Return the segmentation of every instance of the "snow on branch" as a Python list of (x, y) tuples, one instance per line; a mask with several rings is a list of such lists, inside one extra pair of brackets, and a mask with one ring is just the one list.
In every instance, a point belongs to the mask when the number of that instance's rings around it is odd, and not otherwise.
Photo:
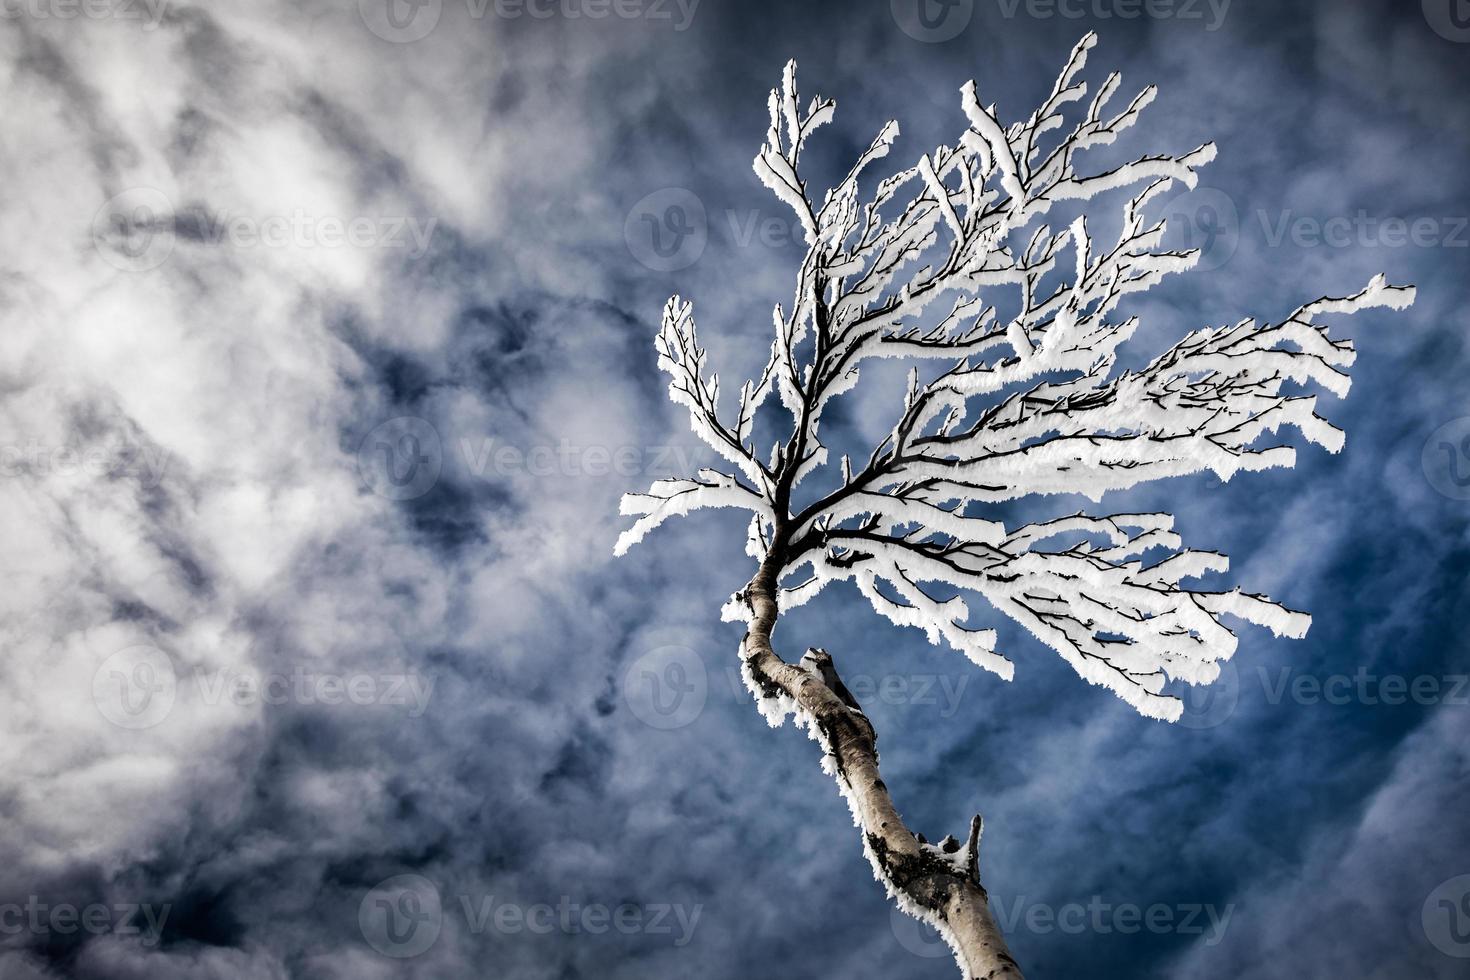
[[(1148, 717), (1176, 719), (1181, 705), (1162, 691), (1168, 681), (1209, 684), (1236, 646), (1224, 614), (1300, 637), (1310, 619), (1257, 595), (1206, 591), (1189, 582), (1228, 566), (1222, 555), (1183, 548), (1167, 515), (1073, 516), (1010, 530), (983, 513), (985, 505), (1036, 495), (1080, 495), (1091, 500), (1153, 480), (1208, 471), (1222, 478), (1296, 462), (1286, 430), (1336, 453), (1344, 435), (1318, 414), (1314, 388), (1345, 396), (1354, 346), (1329, 335), (1323, 316), (1410, 305), (1415, 291), (1377, 277), (1361, 293), (1307, 303), (1279, 323), (1241, 322), (1191, 333), (1140, 370), (1120, 371), (1117, 352), (1139, 323), (1114, 316), (1123, 300), (1195, 265), (1200, 253), (1164, 249), (1164, 222), (1149, 220), (1148, 206), (1176, 180), (1191, 187), (1215, 151), (1210, 143), (1182, 155), (1148, 154), (1109, 171), (1084, 168), (1084, 151), (1111, 143), (1133, 126), (1156, 96), (1151, 86), (1114, 111), (1120, 76), (1110, 74), (1090, 101), (1081, 74), (1097, 38), (1090, 34), (1077, 45), (1043, 105), (1024, 121), (1006, 125), (969, 82), (960, 94), (967, 127), (954, 144), (940, 146), (863, 192), (859, 178), (892, 149), (899, 126), (888, 122), (844, 178), (817, 204), (800, 173), (800, 155), (811, 133), (832, 119), (835, 103), (817, 97), (802, 110), (793, 62), (770, 97), (771, 128), (753, 166), (761, 180), (798, 215), (808, 246), (789, 311), (776, 306), (771, 356), (762, 376), (742, 386), (734, 424), (721, 422), (718, 379), (708, 376), (689, 305), (674, 297), (666, 308), (656, 347), (674, 400), (688, 409), (693, 429), (737, 471), (657, 483), (649, 494), (625, 497), (624, 511), (642, 517), (618, 542), (619, 554), (665, 518), (705, 507), (736, 507), (752, 512), (748, 553), (777, 565), (781, 609), (805, 603), (832, 581), (850, 581), (891, 622), (918, 628), (1007, 679), (1015, 668), (996, 648), (996, 632), (973, 627), (965, 595), (978, 595), (1058, 652), (1087, 680), (1107, 687)], [(837, 489), (794, 512), (791, 492), (810, 472), (829, 468), (820, 428), (825, 405), (857, 384), (862, 363), (879, 356), (913, 364), (898, 420), (862, 467), (843, 457)], [(1059, 202), (1087, 200), (1124, 190), (1116, 242), (1094, 243), (1085, 216), (1056, 229), (1045, 220)], [(752, 422), (773, 390), (791, 423), (790, 437), (762, 461), (749, 443)], [(994, 298), (1001, 289), (1013, 296), (1001, 318)], [(726, 615), (749, 618), (748, 605), (732, 601)]]
[[(1220, 593), (1189, 588), (1183, 580), (1229, 568), (1225, 555), (1183, 549), (1167, 514), (1123, 515), (1095, 518), (1082, 515), (1020, 528), (1007, 535), (994, 524), (980, 541), (921, 526), (905, 533), (911, 522), (892, 523), (893, 511), (875, 503), (873, 515), (851, 527), (825, 529), (817, 535), (819, 546), (804, 553), (811, 575), (781, 595), (785, 609), (807, 601), (831, 581), (853, 580), (879, 611), (897, 623), (924, 628), (935, 643), (941, 637), (979, 665), (1010, 679), (1014, 665), (994, 650), (995, 633), (965, 628), (966, 608), (958, 597), (942, 602), (931, 594), (934, 586), (976, 593), (1052, 647), (1088, 681), (1108, 687), (1146, 716), (1176, 720), (1181, 702), (1160, 692), (1168, 679), (1201, 685), (1213, 681), (1235, 648), (1235, 635), (1218, 620), (1226, 612), (1286, 636), (1303, 636), (1311, 619), (1260, 597), (1237, 591)], [(1168, 557), (1145, 564), (1144, 553), (1161, 548)]]
[[(1144, 481), (1208, 470), (1227, 481), (1238, 472), (1294, 465), (1295, 449), (1272, 442), (1259, 446), (1260, 438), (1291, 425), (1309, 441), (1335, 452), (1343, 446), (1343, 433), (1316, 414), (1316, 396), (1286, 392), (1287, 383), (1314, 383), (1341, 397), (1351, 384), (1344, 370), (1356, 356), (1351, 341), (1335, 341), (1311, 317), (1325, 307), (1341, 312), (1402, 303), (1407, 291), (1388, 286), (1380, 276), (1362, 294), (1303, 307), (1281, 324), (1264, 328), (1251, 319), (1231, 327), (1194, 332), (1142, 370), (1109, 377), (1116, 337), (1097, 343), (1108, 355), (1067, 381), (1042, 383), (1004, 398), (965, 427), (910, 439), (881, 465), (882, 478), (896, 482), (930, 481), (976, 500), (995, 502), (1033, 494), (1077, 493), (1097, 501), (1108, 491), (1128, 488)], [(950, 388), (965, 392), (974, 372), (962, 371), (945, 376), (921, 396), (950, 399)], [(984, 376), (979, 387), (990, 389), (995, 381)]]
[(719, 376), (706, 374), (707, 351), (699, 345), (691, 305), (674, 296), (665, 306), (661, 329), (656, 340), (659, 366), (670, 378), (668, 390), (672, 401), (687, 408), (693, 432), (739, 470), (746, 480), (704, 468), (693, 480), (662, 480), (655, 483), (647, 494), (625, 494), (621, 507), (622, 514), (642, 517), (618, 538), (614, 553), (620, 556), (666, 519), (706, 508), (739, 508), (773, 521), (774, 517), (770, 504), (771, 474), (755, 457), (747, 442), (764, 382), (748, 382), (742, 387), (738, 419), (732, 428), (719, 418)]

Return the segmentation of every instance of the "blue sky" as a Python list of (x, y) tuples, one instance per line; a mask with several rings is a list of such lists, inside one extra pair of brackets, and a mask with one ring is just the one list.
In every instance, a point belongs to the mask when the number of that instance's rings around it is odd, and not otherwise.
[[(1324, 413), (1349, 434), (1341, 455), (1303, 447), (1296, 470), (1161, 483), (1107, 499), (1117, 509), (1171, 510), (1187, 543), (1231, 554), (1230, 582), (1314, 614), (1300, 642), (1244, 626), (1231, 671), (1174, 726), (1146, 720), (998, 617), (1011, 684), (875, 616), (852, 590), (835, 589), (782, 624), (782, 648), (828, 648), (878, 728), (886, 778), (909, 823), (935, 840), (985, 813), (982, 873), (1030, 977), (1458, 978), (1470, 960), (1470, 654), (1466, 642), (1470, 202), (1470, 11), (1459, 3), (964, 0), (919, 16), (913, 0), (828, 4), (445, 0), (388, 12), (382, 1), (206, 4), (15, 0), (0, 19), (0, 173), (0, 500), (5, 588), (0, 593), (0, 974), (7, 978), (538, 978), (951, 977), (955, 968), (934, 935), (889, 910), (816, 748), (800, 731), (768, 729), (732, 675), (740, 632), (717, 609), (751, 574), (739, 519), (714, 512), (669, 525), (614, 561), (620, 494), (710, 460), (665, 398), (651, 343), (667, 295), (690, 296), (728, 390), (765, 359), (772, 302), (786, 300), (800, 255), (786, 213), (750, 171), (782, 64), (796, 57), (804, 90), (837, 99), (837, 118), (810, 149), (814, 174), (837, 175), (889, 117), (902, 121), (899, 162), (958, 137), (965, 80), (1012, 118), (1032, 111), (1081, 34), (1101, 35), (1086, 77), (1162, 88), (1129, 148), (1221, 148), (1197, 190), (1168, 203), (1178, 243), (1206, 246), (1204, 266), (1139, 300), (1138, 357), (1199, 326), (1282, 316), (1316, 296), (1356, 291), (1375, 273), (1420, 287), (1416, 306), (1341, 320), (1360, 350), (1351, 395)], [(877, 422), (886, 403), (865, 387), (839, 418), (854, 432)]]

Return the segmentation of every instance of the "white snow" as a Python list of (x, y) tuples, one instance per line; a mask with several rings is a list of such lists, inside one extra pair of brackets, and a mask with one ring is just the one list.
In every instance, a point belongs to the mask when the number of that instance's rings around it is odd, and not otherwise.
[[(1156, 94), (1147, 86), (1116, 116), (1105, 112), (1121, 81), (1111, 74), (1069, 131), (1065, 116), (1088, 92), (1080, 77), (1096, 37), (1079, 42), (1046, 102), (1025, 121), (1006, 126), (969, 83), (960, 94), (968, 126), (953, 146), (941, 146), (877, 185), (866, 201), (858, 183), (866, 167), (888, 154), (900, 130), (891, 121), (817, 207), (800, 175), (800, 153), (811, 134), (833, 117), (835, 102), (815, 98), (802, 113), (793, 62), (770, 97), (770, 127), (753, 167), (762, 181), (797, 214), (808, 246), (788, 313), (776, 306), (771, 357), (761, 377), (743, 384), (735, 424), (721, 422), (718, 378), (708, 372), (689, 304), (674, 296), (666, 307), (656, 347), (672, 399), (688, 409), (693, 430), (735, 468), (731, 475), (704, 470), (691, 480), (665, 480), (624, 500), (623, 512), (641, 517), (616, 544), (619, 555), (667, 518), (714, 506), (751, 511), (747, 551), (758, 561), (767, 555), (779, 518), (799, 545), (781, 573), (783, 609), (806, 603), (832, 582), (850, 580), (878, 612), (1009, 680), (1015, 665), (995, 649), (996, 631), (972, 627), (970, 605), (951, 591), (979, 596), (1051, 647), (1089, 681), (1106, 687), (1146, 716), (1177, 720), (1181, 703), (1162, 692), (1168, 680), (1208, 685), (1236, 648), (1236, 635), (1220, 621), (1226, 615), (1267, 627), (1280, 636), (1304, 635), (1310, 617), (1241, 591), (1203, 592), (1185, 581), (1228, 569), (1224, 555), (1184, 548), (1167, 514), (1075, 515), (1009, 530), (985, 513), (984, 505), (1039, 495), (1079, 495), (1093, 501), (1144, 482), (1208, 471), (1221, 478), (1296, 462), (1286, 431), (1335, 453), (1344, 434), (1318, 415), (1316, 398), (1286, 384), (1347, 395), (1355, 352), (1350, 341), (1332, 339), (1318, 317), (1409, 306), (1415, 291), (1376, 277), (1357, 295), (1309, 302), (1277, 324), (1249, 320), (1190, 333), (1139, 371), (1117, 371), (1117, 351), (1137, 330), (1137, 319), (1112, 319), (1121, 300), (1195, 266), (1199, 253), (1163, 250), (1164, 223), (1146, 217), (1148, 206), (1176, 180), (1191, 188), (1216, 151), (1211, 143), (1179, 156), (1155, 153), (1103, 173), (1078, 170), (1084, 150), (1112, 143), (1136, 123)], [(902, 358), (914, 364), (893, 430), (862, 467), (842, 456), (839, 488), (800, 514), (777, 514), (778, 489), (832, 468), (821, 440), (823, 409), (856, 385), (863, 362), (874, 357)], [(1081, 217), (1059, 231), (1041, 220), (1061, 201), (1088, 200), (1127, 188), (1117, 242), (1098, 246)], [(749, 442), (754, 418), (773, 389), (794, 424), (790, 437), (763, 459)], [(1016, 314), (1000, 322), (991, 295), (1013, 289)], [(774, 725), (795, 706), (761, 701)], [(722, 610), (728, 619), (748, 616), (745, 604), (734, 600)]]

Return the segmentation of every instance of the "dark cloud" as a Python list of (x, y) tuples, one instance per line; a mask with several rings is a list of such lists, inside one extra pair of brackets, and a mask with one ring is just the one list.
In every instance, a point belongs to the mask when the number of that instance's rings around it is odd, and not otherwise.
[[(1446, 955), (1435, 890), (1470, 869), (1463, 819), (1467, 711), (1448, 690), (1465, 673), (1466, 502), (1436, 489), (1420, 458), (1430, 432), (1464, 414), (1465, 246), (1468, 47), (1438, 34), (1418, 4), (1234, 1), (1219, 21), (1102, 17), (1115, 3), (1064, 4), (1084, 17), (1028, 15), (1049, 5), (976, 0), (965, 28), (940, 44), (909, 36), (887, 0), (857, 5), (703, 2), (667, 20), (508, 17), (449, 0), (429, 38), (401, 45), (372, 34), (352, 3), (176, 6), (156, 24), (19, 17), (0, 41), (14, 123), (0, 153), (13, 193), (0, 203), (0, 427), (29, 462), (0, 481), (7, 549), (0, 788), (0, 976), (26, 978), (711, 977), (950, 977), (954, 967), (933, 936), (889, 912), (840, 799), (801, 732), (768, 730), (731, 673), (739, 629), (717, 621), (717, 606), (748, 574), (737, 520), (701, 514), (612, 561), (620, 493), (710, 460), (666, 401), (653, 361), (653, 325), (669, 292), (692, 298), (728, 390), (764, 360), (771, 304), (787, 301), (797, 250), (748, 166), (766, 126), (765, 93), (795, 56), (806, 88), (838, 99), (837, 121), (811, 150), (814, 173), (836, 176), (889, 116), (903, 123), (897, 163), (960, 131), (958, 88), (969, 77), (1010, 116), (1030, 111), (1081, 32), (1101, 32), (1094, 65), (1163, 91), (1138, 133), (1175, 151), (1214, 138), (1223, 152), (1206, 177), (1235, 220), (1191, 229), (1223, 236), (1220, 267), (1171, 282), (1139, 304), (1142, 354), (1189, 329), (1251, 315), (1277, 317), (1321, 293), (1357, 289), (1376, 271), (1422, 287), (1413, 310), (1350, 324), (1361, 353), (1351, 397), (1326, 412), (1350, 437), (1341, 456), (1303, 450), (1298, 468), (1233, 480), (1187, 479), (1119, 496), (1119, 507), (1174, 510), (1186, 541), (1236, 558), (1228, 580), (1314, 613), (1313, 631), (1300, 643), (1244, 631), (1225, 717), (1170, 727), (1138, 717), (1011, 626), (996, 624), (1018, 676), (1008, 685), (874, 617), (841, 589), (782, 623), (782, 644), (821, 643), (864, 680), (894, 797), (932, 839), (986, 813), (985, 878), (1033, 977), (1458, 977), (1463, 961)], [(642, 265), (623, 237), (630, 208), (665, 187), (692, 191), (708, 217), (703, 253), (672, 273)], [(107, 199), (131, 186), (163, 193), (173, 213), (121, 215), (171, 237), (161, 265), (131, 273), (92, 234)], [(373, 930), (373, 903), (406, 895), (439, 901), (434, 942), (413, 957)], [(172, 707), (145, 728), (99, 707), (141, 665), (173, 672)], [(414, 435), (439, 468), (383, 481), (373, 435)], [(7, 927), (6, 907), (98, 907), (106, 928)], [(1376, 703), (1289, 694), (1366, 669)], [(1383, 704), (1384, 677), (1437, 678), (1445, 688), (1428, 703)], [(639, 687), (673, 678), (695, 699), (670, 728)], [(282, 247), (231, 239), (231, 223), (301, 218)], [(846, 439), (883, 424), (880, 385), (837, 418)], [(1386, 245), (1383, 220), (1430, 221), (1432, 244)], [(1169, 928), (1119, 930), (1118, 907), (1161, 905)], [(324, 219), (376, 229), (371, 245), (324, 245)], [(384, 222), (411, 217), (428, 233), (420, 251), (385, 241)], [(1314, 244), (1310, 232), (1348, 218), (1350, 246)], [(1077, 904), (1104, 927), (1043, 924)], [(322, 677), (363, 684), (361, 704), (317, 685)], [(626, 907), (637, 927), (596, 929)], [(95, 465), (75, 449), (110, 447)]]

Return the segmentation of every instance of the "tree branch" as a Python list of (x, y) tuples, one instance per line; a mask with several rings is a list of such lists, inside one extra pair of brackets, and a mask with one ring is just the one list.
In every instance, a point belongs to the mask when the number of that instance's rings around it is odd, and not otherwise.
[(824, 767), (833, 775), (861, 831), (866, 854), (877, 877), (906, 912), (934, 925), (950, 944), (966, 980), (1021, 980), (1022, 974), (989, 907), (989, 899), (978, 874), (978, 850), (983, 822), (978, 815), (973, 819), (965, 845), (948, 837), (938, 845), (928, 844), (905, 825), (880, 774), (875, 730), (840, 680), (827, 652), (813, 649), (796, 666), (785, 661), (772, 649), (771, 638), (778, 615), (774, 581), (785, 559), (773, 550), (742, 595), (750, 613), (749, 629), (742, 642), (741, 655), (748, 682), (764, 704), (768, 718), (793, 709), (824, 750)]
[[(1375, 278), (1357, 295), (1311, 302), (1274, 327), (1252, 320), (1192, 333), (1140, 370), (1119, 371), (1118, 349), (1137, 329), (1138, 319), (1113, 319), (1122, 301), (1196, 265), (1200, 252), (1165, 249), (1164, 222), (1148, 219), (1148, 207), (1177, 180), (1191, 189), (1215, 152), (1212, 143), (1182, 155), (1148, 154), (1103, 173), (1078, 172), (1078, 155), (1129, 130), (1156, 95), (1148, 86), (1117, 115), (1103, 112), (1120, 83), (1110, 74), (1070, 132), (1064, 112), (1088, 93), (1079, 77), (1097, 37), (1078, 43), (1046, 101), (1027, 119), (1007, 126), (969, 83), (960, 101), (969, 125), (956, 142), (879, 181), (870, 197), (858, 190), (858, 175), (889, 152), (899, 127), (890, 121), (818, 208), (800, 174), (799, 157), (809, 136), (832, 118), (834, 102), (818, 97), (802, 111), (792, 63), (769, 100), (770, 127), (753, 169), (796, 214), (806, 244), (789, 315), (776, 305), (770, 357), (761, 376), (743, 384), (733, 427), (720, 420), (718, 376), (708, 373), (689, 304), (672, 298), (656, 346), (672, 400), (687, 407), (694, 432), (739, 472), (656, 482), (647, 494), (625, 496), (622, 512), (641, 518), (617, 540), (619, 554), (667, 518), (717, 506), (751, 513), (746, 548), (760, 570), (722, 614), (748, 623), (741, 663), (758, 705), (773, 726), (793, 711), (824, 749), (824, 763), (850, 804), (875, 873), (906, 911), (934, 923), (948, 937), (968, 978), (1019, 978), (977, 878), (978, 817), (967, 844), (930, 845), (905, 827), (879, 775), (875, 733), (822, 650), (790, 665), (770, 645), (780, 603), (793, 609), (834, 581), (851, 580), (877, 611), (898, 625), (917, 627), (1007, 680), (1015, 665), (995, 648), (997, 631), (972, 628), (964, 595), (977, 595), (1053, 649), (1089, 682), (1105, 686), (1144, 715), (1176, 721), (1183, 709), (1166, 684), (1210, 684), (1237, 646), (1226, 615), (1300, 637), (1311, 619), (1256, 594), (1197, 590), (1184, 580), (1227, 570), (1225, 556), (1183, 548), (1168, 514), (1075, 515), (1009, 529), (976, 508), (1037, 495), (1081, 494), (1093, 500), (1153, 479), (1210, 471), (1228, 481), (1235, 473), (1294, 463), (1294, 448), (1277, 437), (1285, 427), (1335, 453), (1343, 434), (1315, 412), (1315, 398), (1287, 386), (1316, 385), (1342, 397), (1354, 351), (1315, 318), (1412, 304), (1415, 290)], [(821, 424), (828, 403), (857, 385), (863, 364), (883, 356), (911, 362), (901, 414), (858, 472), (843, 455), (840, 484), (792, 513), (795, 488), (828, 462)], [(1085, 215), (1056, 230), (1042, 222), (1056, 205), (1131, 187), (1115, 245), (1094, 249)], [(773, 390), (794, 426), (762, 462), (751, 443), (757, 413)], [(1000, 321), (990, 291), (1020, 292)], [(809, 566), (811, 578), (782, 590), (784, 576)], [(927, 309), (953, 298), (951, 311), (933, 324)]]

